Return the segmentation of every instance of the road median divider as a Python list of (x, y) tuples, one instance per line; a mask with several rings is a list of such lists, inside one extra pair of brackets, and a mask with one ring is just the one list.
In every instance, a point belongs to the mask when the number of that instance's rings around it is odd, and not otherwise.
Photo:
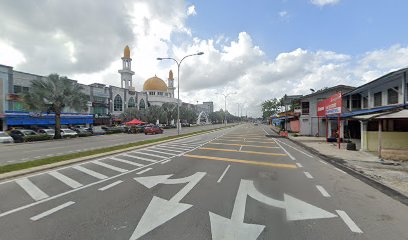
[(45, 170), (59, 167), (93, 159), (110, 155), (118, 154), (124, 152), (150, 146), (159, 143), (163, 143), (203, 134), (233, 127), (237, 125), (231, 125), (233, 126), (220, 127), (212, 129), (207, 129), (179, 135), (169, 136), (161, 138), (144, 140), (136, 142), (103, 148), (56, 156), (49, 157), (18, 163), (9, 164), (0, 166), (0, 181), (6, 179), (17, 177), (28, 174)]

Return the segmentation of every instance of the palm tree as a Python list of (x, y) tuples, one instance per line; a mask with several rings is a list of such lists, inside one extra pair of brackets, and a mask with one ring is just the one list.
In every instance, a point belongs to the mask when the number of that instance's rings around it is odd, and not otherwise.
[(55, 138), (57, 139), (61, 138), (60, 130), (61, 128), (61, 113), (65, 107), (72, 109), (79, 112), (87, 109), (88, 96), (82, 93), (83, 88), (77, 83), (70, 80), (66, 77), (61, 77), (57, 74), (51, 74), (46, 78), (40, 79), (36, 79), (31, 82), (30, 91), (24, 95), (24, 100), (25, 104), (29, 110), (41, 112), (51, 112), (55, 113)]

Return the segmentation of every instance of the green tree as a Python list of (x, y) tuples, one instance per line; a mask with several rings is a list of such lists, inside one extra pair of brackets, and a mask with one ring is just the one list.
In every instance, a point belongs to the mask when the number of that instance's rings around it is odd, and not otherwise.
[(165, 119), (166, 124), (169, 124), (171, 120), (177, 118), (177, 105), (173, 103), (164, 103), (161, 107), (163, 112), (164, 112), (166, 120)]
[(30, 91), (23, 96), (25, 104), (29, 110), (43, 112), (51, 112), (55, 113), (55, 138), (57, 139), (61, 138), (60, 130), (61, 128), (61, 113), (65, 107), (72, 109), (79, 112), (87, 109), (88, 96), (82, 92), (83, 88), (77, 83), (68, 79), (67, 77), (63, 77), (56, 74), (51, 74), (46, 78), (40, 79), (36, 79), (31, 82)]
[(267, 100), (262, 103), (261, 106), (263, 115), (263, 119), (267, 119), (268, 118), (272, 115), (276, 114), (280, 108), (281, 104), (281, 100), (275, 98), (273, 99)]
[(164, 112), (163, 112), (161, 107), (155, 105), (151, 105), (147, 110), (147, 115), (146, 113), (147, 121), (150, 123), (156, 123), (156, 120), (158, 120), (162, 122), (164, 122), (166, 117), (165, 116)]

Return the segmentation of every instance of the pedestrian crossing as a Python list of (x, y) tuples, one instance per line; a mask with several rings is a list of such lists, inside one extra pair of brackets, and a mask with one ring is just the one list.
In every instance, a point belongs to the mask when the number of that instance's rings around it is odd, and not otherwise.
[[(106, 157), (42, 173), (5, 182), (0, 183), (0, 215), (19, 207), (23, 204), (28, 204), (46, 199), (59, 194), (91, 184), (140, 168), (139, 174), (149, 171), (152, 164), (169, 162), (172, 158), (183, 154), (193, 150), (201, 146), (213, 138), (213, 136), (208, 136), (204, 137), (200, 136), (193, 138), (185, 139), (168, 142)], [(15, 198), (19, 199), (19, 201), (11, 201)], [(102, 192), (106, 188), (101, 188)]]

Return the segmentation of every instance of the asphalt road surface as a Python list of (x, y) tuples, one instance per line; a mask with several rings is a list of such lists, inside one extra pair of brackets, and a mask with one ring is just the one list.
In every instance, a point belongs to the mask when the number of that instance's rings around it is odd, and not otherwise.
[[(164, 133), (155, 135), (133, 134), (117, 134), (98, 136), (94, 136), (82, 138), (66, 139), (50, 141), (25, 143), (5, 144), (0, 144), (0, 165), (3, 165), (22, 162), (54, 156), (67, 154), (102, 148), (150, 139), (163, 137), (177, 135), (177, 129), (164, 129)], [(216, 125), (207, 125), (192, 127), (186, 127), (181, 129), (181, 133), (188, 133), (196, 131), (221, 127), (223, 126), (218, 124)]]
[(324, 162), (303, 149), (284, 139), (266, 137), (267, 126), (255, 126), (248, 124), (231, 128), (116, 155), (0, 183), (0, 239), (45, 239), (129, 240), (142, 239), (213, 240), (290, 239), (328, 239), (333, 240), (356, 239), (401, 240), (408, 239), (408, 208), (366, 184)]

